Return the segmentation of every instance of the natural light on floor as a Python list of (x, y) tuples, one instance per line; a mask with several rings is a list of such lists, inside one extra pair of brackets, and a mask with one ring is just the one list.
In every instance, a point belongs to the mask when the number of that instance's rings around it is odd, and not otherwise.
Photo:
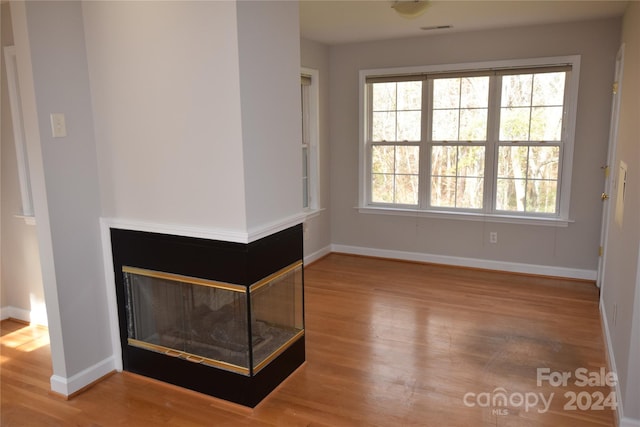
[[(49, 345), (48, 329), (38, 326), (33, 327), (26, 325), (24, 327), (4, 335), (0, 339), (0, 345), (4, 348), (9, 348), (25, 352), (30, 352)], [(5, 356), (4, 353), (0, 359), (4, 363)]]

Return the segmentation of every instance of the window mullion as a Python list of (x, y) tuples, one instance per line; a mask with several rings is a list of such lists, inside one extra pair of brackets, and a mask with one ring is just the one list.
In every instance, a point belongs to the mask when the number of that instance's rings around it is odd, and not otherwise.
[(432, 124), (432, 99), (433, 95), (432, 86), (432, 79), (423, 80), (422, 91), (421, 137), (420, 148), (419, 183), (419, 209), (429, 209), (430, 203), (429, 204), (431, 189), (430, 175), (431, 167), (431, 139), (432, 134), (431, 130)]
[(485, 173), (484, 178), (485, 182), (484, 193), (484, 204), (483, 208), (486, 213), (490, 213), (495, 211), (495, 202), (497, 191), (497, 172), (499, 139), (500, 119), (501, 76), (494, 75), (490, 77), (489, 99), (488, 120), (488, 130), (485, 161)]
[(366, 148), (365, 152), (366, 160), (365, 164), (366, 170), (365, 176), (367, 177), (364, 188), (366, 193), (365, 198), (367, 206), (372, 203), (373, 170), (372, 166), (373, 150), (372, 136), (373, 128), (373, 85), (369, 84), (365, 85), (366, 107), (365, 106), (366, 115), (365, 132), (364, 141)]

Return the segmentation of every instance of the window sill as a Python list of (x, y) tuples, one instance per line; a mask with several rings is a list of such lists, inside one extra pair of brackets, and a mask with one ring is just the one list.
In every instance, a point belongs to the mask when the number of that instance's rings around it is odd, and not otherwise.
[(36, 225), (36, 223), (35, 216), (31, 215), (25, 215), (17, 214), (13, 216), (16, 218), (23, 219), (26, 225), (32, 225), (32, 226)]
[(420, 217), (442, 219), (474, 221), (498, 223), (503, 223), (557, 227), (566, 227), (575, 221), (569, 219), (550, 217), (532, 217), (497, 214), (490, 214), (467, 212), (452, 212), (428, 210), (420, 210), (404, 208), (378, 207), (366, 206), (368, 207), (356, 207), (360, 213), (369, 214), (390, 215)]

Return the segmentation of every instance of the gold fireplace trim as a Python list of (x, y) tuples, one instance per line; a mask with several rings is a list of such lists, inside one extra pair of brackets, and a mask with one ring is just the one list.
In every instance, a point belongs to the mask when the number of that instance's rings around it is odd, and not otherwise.
[[(122, 272), (166, 280), (204, 286), (236, 292), (247, 293), (247, 289), (251, 293), (289, 273), (303, 266), (303, 262), (300, 260), (272, 274), (248, 287), (234, 284), (164, 272), (128, 266), (122, 266)], [(251, 375), (250, 369), (216, 359), (212, 359), (187, 352), (143, 341), (133, 338), (128, 338), (128, 345), (148, 350), (194, 363), (202, 364), (238, 373), (247, 376)], [(303, 328), (285, 342), (254, 367), (253, 374), (257, 373), (280, 355), (306, 333)]]
[(121, 270), (125, 273), (129, 273), (160, 279), (180, 282), (210, 287), (232, 291), (246, 293), (246, 286), (238, 285), (228, 283), (205, 279), (186, 276), (170, 273), (162, 272), (134, 267), (127, 266), (123, 266)]
[(276, 272), (257, 282), (250, 286), (249, 291), (254, 292), (269, 283), (294, 270), (303, 265), (303, 261), (298, 261)]
[(249, 369), (236, 365), (218, 360), (212, 359), (186, 352), (138, 340), (132, 338), (128, 338), (128, 344), (137, 347), (149, 350), (169, 356), (179, 358), (194, 363), (204, 364), (210, 366), (242, 374), (246, 376), (250, 375)]
[(295, 342), (304, 335), (304, 330), (300, 330), (299, 332), (287, 341), (274, 351), (266, 358), (261, 362), (256, 365), (254, 369), (254, 375), (257, 373), (267, 365), (281, 354)]
[[(128, 344), (137, 347), (149, 350), (172, 357), (176, 357), (194, 363), (198, 363), (238, 373), (246, 376), (250, 376), (250, 369), (233, 364), (197, 355), (167, 347), (150, 343), (132, 338), (128, 338)], [(304, 330), (300, 330), (297, 334), (292, 337), (269, 355), (269, 356), (255, 366), (253, 374), (257, 373), (280, 355), (301, 337), (304, 335)]]

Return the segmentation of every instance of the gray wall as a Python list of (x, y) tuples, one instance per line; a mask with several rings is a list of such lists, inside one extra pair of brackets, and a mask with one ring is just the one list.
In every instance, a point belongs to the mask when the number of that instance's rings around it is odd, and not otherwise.
[[(108, 321), (99, 229), (100, 204), (96, 154), (81, 6), (80, 2), (27, 2), (10, 4), (20, 70), (20, 78), (28, 146), (40, 251), (51, 341), (53, 368), (52, 385), (62, 392), (66, 388), (68, 379), (88, 368), (109, 359), (112, 354)], [(66, 114), (67, 137), (54, 139), (51, 135), (50, 113)]]
[(269, 224), (275, 224), (285, 218), (302, 213), (301, 198), (301, 186), (302, 168), (300, 150), (301, 120), (294, 120), (301, 116), (299, 78), (300, 56), (298, 3), (289, 1), (238, 1), (237, 5), (239, 62), (240, 66), (240, 92), (242, 115), (242, 139), (247, 227), (249, 231), (258, 230)]
[[(602, 287), (602, 304), (607, 323), (615, 365), (620, 381), (620, 388), (623, 393), (623, 408), (625, 416), (640, 421), (640, 371), (638, 367), (640, 362), (640, 268), (639, 264), (640, 221), (640, 85), (637, 80), (640, 75), (640, 2), (630, 2), (623, 23), (622, 40), (625, 45), (623, 76), (621, 84), (619, 123), (616, 151), (611, 163), (613, 181), (617, 183), (618, 162), (623, 161), (628, 165), (628, 172), (622, 226), (615, 221), (615, 208), (611, 211), (606, 252), (605, 276)], [(612, 207), (616, 206), (618, 192), (614, 188), (610, 202)]]
[[(0, 219), (1, 246), (0, 272), (0, 307), (3, 311), (3, 316), (17, 317), (26, 321), (33, 319), (33, 321), (46, 324), (46, 313), (35, 226), (27, 224), (24, 219), (16, 217), (22, 210), (17, 164), (16, 150), (12, 124), (12, 114), (9, 102), (6, 68), (3, 52), (0, 52), (1, 84), (1, 152), (0, 157), (2, 162), (0, 169), (2, 174), (0, 178), (1, 188)], [(1, 47), (14, 45), (9, 4), (1, 3)]]
[[(587, 270), (596, 274), (601, 213), (600, 193), (603, 185), (600, 167), (606, 158), (610, 105), (610, 89), (620, 34), (620, 18), (597, 21), (506, 29), (334, 46), (330, 48), (331, 198), (332, 243), (337, 244), (436, 255)], [(576, 131), (570, 216), (575, 222), (564, 228), (549, 226), (527, 225), (366, 214), (360, 214), (355, 208), (358, 203), (358, 146), (359, 142), (358, 115), (358, 72), (362, 69), (460, 63), (510, 59), (570, 55), (582, 56)], [(490, 231), (498, 231), (499, 243), (490, 245), (487, 238)]]
[(312, 260), (328, 251), (331, 243), (330, 212), (331, 208), (330, 201), (330, 181), (331, 171), (330, 167), (329, 114), (329, 47), (323, 44), (311, 40), (301, 39), (301, 63), (302, 67), (310, 68), (318, 71), (319, 77), (319, 171), (319, 184), (320, 196), (319, 208), (322, 209), (319, 213), (306, 221), (306, 232), (304, 244), (304, 255)]

